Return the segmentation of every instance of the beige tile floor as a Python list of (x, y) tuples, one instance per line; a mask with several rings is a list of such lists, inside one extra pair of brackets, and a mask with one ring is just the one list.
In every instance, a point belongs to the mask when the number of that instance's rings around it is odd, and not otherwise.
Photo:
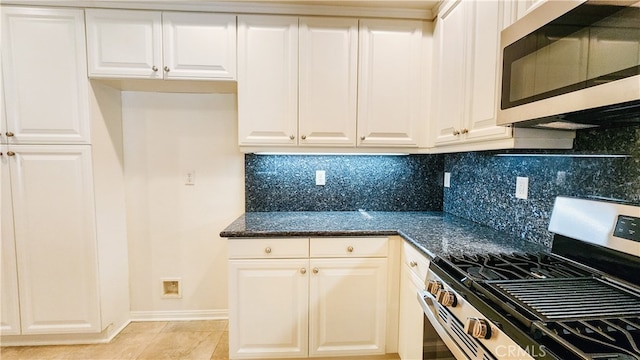
[(107, 344), (54, 346), (0, 347), (0, 360), (50, 360), (54, 359), (67, 360), (160, 360), (164, 359), (179, 360), (215, 360), (228, 359), (228, 320), (213, 320), (207, 321), (149, 322), (131, 322), (114, 340)]

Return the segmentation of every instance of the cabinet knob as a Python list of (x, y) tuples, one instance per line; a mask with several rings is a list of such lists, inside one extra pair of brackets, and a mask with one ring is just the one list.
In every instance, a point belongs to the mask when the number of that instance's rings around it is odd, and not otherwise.
[(320, 271), (319, 270), (316, 266), (315, 268), (312, 269), (314, 270), (312, 270), (314, 274), (316, 274)]
[(465, 134), (469, 133), (469, 130), (467, 128), (463, 128), (461, 132), (463, 133), (461, 134)]
[(158, 70), (157, 66), (153, 65), (155, 66), (152, 66), (152, 71), (157, 72)]
[(294, 141), (295, 137), (294, 135), (290, 135), (289, 137), (292, 141), (293, 139)]
[(352, 246), (348, 246), (347, 250), (350, 254), (351, 253), (354, 251), (354, 247)]
[(307, 271), (306, 268), (301, 268), (300, 271), (301, 274), (306, 274)]
[(301, 139), (304, 140), (306, 139), (306, 135), (301, 135)]
[(457, 130), (453, 130), (452, 134), (455, 136), (458, 136), (460, 133), (461, 132)]
[(5, 135), (8, 137), (13, 137), (14, 135), (14, 133), (13, 133), (9, 131), (8, 133), (7, 131)]
[(409, 263), (410, 267), (416, 267), (418, 265), (416, 261), (412, 261)]
[(364, 136), (362, 136), (360, 137), (361, 141), (363, 141), (367, 138)]
[(14, 156), (15, 154), (16, 153), (12, 151), (8, 151), (7, 154), (9, 156)]
[(273, 250), (269, 247), (266, 247), (264, 251), (265, 251), (266, 254), (270, 254), (272, 251)]
[(167, 66), (164, 66), (164, 70), (165, 72), (169, 72), (170, 70), (171, 69)]

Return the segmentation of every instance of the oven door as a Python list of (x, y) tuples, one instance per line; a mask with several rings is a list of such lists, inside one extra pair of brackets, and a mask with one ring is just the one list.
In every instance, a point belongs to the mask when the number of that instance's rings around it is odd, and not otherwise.
[[(440, 322), (438, 312), (447, 311), (446, 309), (440, 309), (441, 305), (434, 301), (427, 291), (418, 291), (417, 297), (424, 313), (424, 318), (423, 359), (442, 359), (446, 358), (450, 359), (451, 354), (455, 359), (462, 360), (468, 360), (470, 359), (460, 348), (445, 328), (446, 324)], [(437, 348), (439, 343), (444, 343), (449, 351), (449, 357), (442, 357), (442, 352)]]

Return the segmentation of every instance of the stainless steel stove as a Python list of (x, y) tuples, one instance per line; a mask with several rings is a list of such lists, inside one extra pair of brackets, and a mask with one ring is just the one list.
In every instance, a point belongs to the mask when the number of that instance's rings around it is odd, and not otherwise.
[(549, 228), (555, 234), (552, 251), (547, 253), (501, 254), (471, 254), (438, 258), (431, 262), (427, 279), (427, 290), (418, 295), (427, 317), (457, 359), (563, 359), (640, 360), (640, 231), (640, 207), (611, 202), (562, 197), (557, 197)]

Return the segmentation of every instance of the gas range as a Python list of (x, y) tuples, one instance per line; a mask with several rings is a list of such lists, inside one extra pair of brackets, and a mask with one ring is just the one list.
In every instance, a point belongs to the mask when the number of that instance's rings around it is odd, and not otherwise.
[(490, 360), (495, 359), (569, 359), (640, 360), (640, 233), (635, 231), (640, 225), (640, 207), (600, 201), (560, 197), (556, 201), (549, 229), (556, 234), (551, 252), (512, 254), (470, 254), (457, 256), (437, 257), (430, 265), (425, 291), (419, 294), (427, 317), (444, 331), (450, 341), (445, 341), (457, 358)]

